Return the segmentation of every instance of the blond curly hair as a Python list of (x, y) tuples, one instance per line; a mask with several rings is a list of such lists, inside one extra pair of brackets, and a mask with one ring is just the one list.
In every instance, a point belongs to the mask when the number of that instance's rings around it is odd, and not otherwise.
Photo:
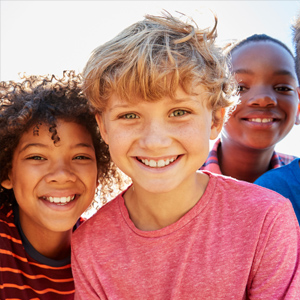
[(174, 17), (165, 11), (161, 16), (146, 15), (144, 20), (129, 26), (114, 38), (94, 50), (84, 69), (83, 74), (84, 81), (83, 88), (85, 94), (93, 106), (101, 113), (106, 107), (106, 103), (113, 93), (117, 94), (120, 98), (130, 101), (138, 96), (147, 101), (156, 101), (165, 96), (174, 97), (176, 90), (180, 85), (187, 94), (193, 94), (197, 85), (205, 85), (208, 96), (205, 103), (213, 112), (221, 108), (228, 110), (236, 104), (236, 98), (232, 97), (236, 91), (235, 81), (229, 72), (227, 58), (223, 55), (222, 49), (215, 44), (217, 20), (216, 16), (213, 29), (199, 29), (196, 23), (191, 19), (187, 22)]

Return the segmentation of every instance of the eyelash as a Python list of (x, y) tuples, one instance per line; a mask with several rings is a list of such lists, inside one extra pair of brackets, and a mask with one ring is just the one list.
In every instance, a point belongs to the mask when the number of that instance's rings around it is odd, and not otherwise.
[[(76, 156), (72, 159), (75, 160), (90, 160), (91, 158), (87, 156), (83, 155), (80, 155)], [(35, 156), (28, 157), (27, 160), (37, 160), (37, 161), (39, 160), (44, 161), (42, 160), (47, 160), (47, 159), (37, 155), (33, 155)]]
[[(277, 92), (285, 93), (293, 91), (293, 89), (289, 87), (285, 86), (280, 86), (278, 87), (274, 87), (274, 90)], [(239, 85), (238, 88), (238, 92), (241, 93), (248, 91), (249, 89), (248, 87), (241, 85)], [(284, 90), (279, 90), (282, 89)]]
[(40, 156), (36, 155), (32, 156), (31, 156), (26, 159), (28, 160), (46, 160), (46, 159)]
[[(188, 110), (182, 109), (176, 109), (178, 110), (174, 110), (170, 115), (172, 117), (180, 117), (185, 115), (190, 112), (186, 111)], [(176, 116), (176, 112), (182, 112), (181, 114), (177, 115)]]
[[(170, 117), (181, 117), (189, 113), (190, 113), (190, 112), (184, 109), (177, 109), (173, 111), (170, 115)], [(123, 119), (132, 120), (141, 118), (136, 114), (134, 113), (126, 113), (126, 114), (119, 116), (119, 119)], [(176, 112), (180, 112), (180, 114), (178, 115), (176, 115)]]
[[(288, 92), (293, 91), (293, 89), (289, 87), (285, 86), (278, 86), (280, 87), (275, 87), (275, 90), (278, 90), (278, 92)], [(283, 89), (285, 90), (280, 90), (280, 91), (277, 89)]]
[[(126, 113), (128, 114), (121, 115), (120, 118), (123, 119), (135, 119), (140, 118), (134, 113)], [(132, 117), (133, 115), (135, 117)], [(129, 117), (130, 115), (131, 117)]]
[(79, 155), (75, 157), (74, 158), (74, 159), (83, 160), (90, 160), (90, 157), (88, 157), (84, 155)]
[(247, 87), (242, 85), (238, 85), (238, 93), (245, 92), (246, 88), (248, 91), (248, 88)]

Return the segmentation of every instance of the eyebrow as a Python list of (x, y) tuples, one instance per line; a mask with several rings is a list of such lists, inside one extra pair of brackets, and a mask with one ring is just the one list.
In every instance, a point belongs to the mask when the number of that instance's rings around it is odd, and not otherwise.
[[(291, 77), (295, 79), (295, 77), (293, 73), (287, 70), (282, 69), (282, 70), (275, 71), (273, 74), (275, 76), (287, 76)], [(254, 75), (254, 72), (249, 69), (237, 69), (232, 71), (234, 72), (232, 73), (239, 74), (245, 74)]]
[[(124, 108), (127, 109), (131, 109), (132, 106), (134, 106), (134, 104), (131, 105), (130, 102), (129, 103), (121, 104), (117, 104), (112, 107), (108, 110), (110, 112), (116, 109)], [(173, 102), (181, 104), (180, 103), (190, 102), (194, 100), (188, 97), (185, 98), (174, 98), (176, 99), (169, 101), (173, 103)], [(140, 102), (136, 102), (137, 104), (141, 102), (140, 100)], [(147, 102), (149, 101), (141, 100)], [(155, 102), (154, 100), (153, 102)]]
[(21, 148), (19, 152), (21, 153), (22, 152), (31, 147), (37, 147), (48, 148), (48, 146), (44, 144), (38, 143), (29, 143), (31, 144), (27, 144)]
[(109, 113), (110, 112), (116, 109), (125, 108), (130, 108), (131, 106), (132, 105), (128, 105), (127, 103), (125, 104), (117, 104), (113, 106), (109, 109)]
[[(31, 147), (36, 147), (49, 148), (49, 146), (41, 143), (29, 143), (31, 144), (26, 144), (25, 146), (21, 148), (19, 152), (21, 153), (22, 152)], [(80, 147), (83, 147), (93, 149), (91, 150), (95, 151), (94, 145), (92, 144), (82, 143), (78, 143), (71, 147), (72, 149)]]
[(283, 75), (285, 76), (289, 76), (295, 78), (294, 74), (291, 72), (287, 70), (280, 70), (273, 73), (273, 74), (277, 76)]
[(83, 143), (80, 143), (76, 144), (70, 148), (75, 148), (82, 147), (89, 148), (93, 150), (95, 150), (94, 147), (94, 145), (92, 144)]

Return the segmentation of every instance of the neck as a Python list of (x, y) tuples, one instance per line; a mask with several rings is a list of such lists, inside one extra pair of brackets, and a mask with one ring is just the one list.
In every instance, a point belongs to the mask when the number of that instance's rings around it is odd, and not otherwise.
[(70, 256), (71, 250), (71, 242), (72, 228), (68, 231), (59, 232), (49, 231), (43, 231), (36, 227), (32, 228), (33, 227), (27, 224), (22, 224), (22, 219), (20, 215), (20, 221), (22, 229), (26, 237), (30, 243), (35, 249), (37, 251), (44, 256), (49, 258), (58, 260), (63, 259)]
[(225, 138), (218, 150), (218, 158), (220, 167), (222, 174), (241, 180), (253, 183), (256, 179), (269, 170), (269, 166), (274, 150), (274, 146), (267, 149), (250, 149), (250, 148), (233, 145), (229, 142), (228, 144)]
[(210, 178), (205, 174), (199, 172), (196, 177), (195, 181), (184, 185), (182, 185), (174, 190), (164, 193), (153, 193), (145, 190), (141, 187), (134, 183), (132, 187), (124, 194), (125, 204), (128, 210), (130, 218), (137, 228), (141, 230), (148, 231), (158, 230), (168, 226), (176, 222), (192, 208), (199, 200), (203, 194)]

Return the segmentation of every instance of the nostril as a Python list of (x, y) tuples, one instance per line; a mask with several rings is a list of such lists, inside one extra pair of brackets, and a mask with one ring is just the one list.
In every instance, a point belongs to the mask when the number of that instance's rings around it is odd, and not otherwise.
[(270, 95), (258, 95), (249, 100), (248, 104), (252, 106), (265, 107), (272, 107), (277, 105), (277, 99), (274, 97)]

